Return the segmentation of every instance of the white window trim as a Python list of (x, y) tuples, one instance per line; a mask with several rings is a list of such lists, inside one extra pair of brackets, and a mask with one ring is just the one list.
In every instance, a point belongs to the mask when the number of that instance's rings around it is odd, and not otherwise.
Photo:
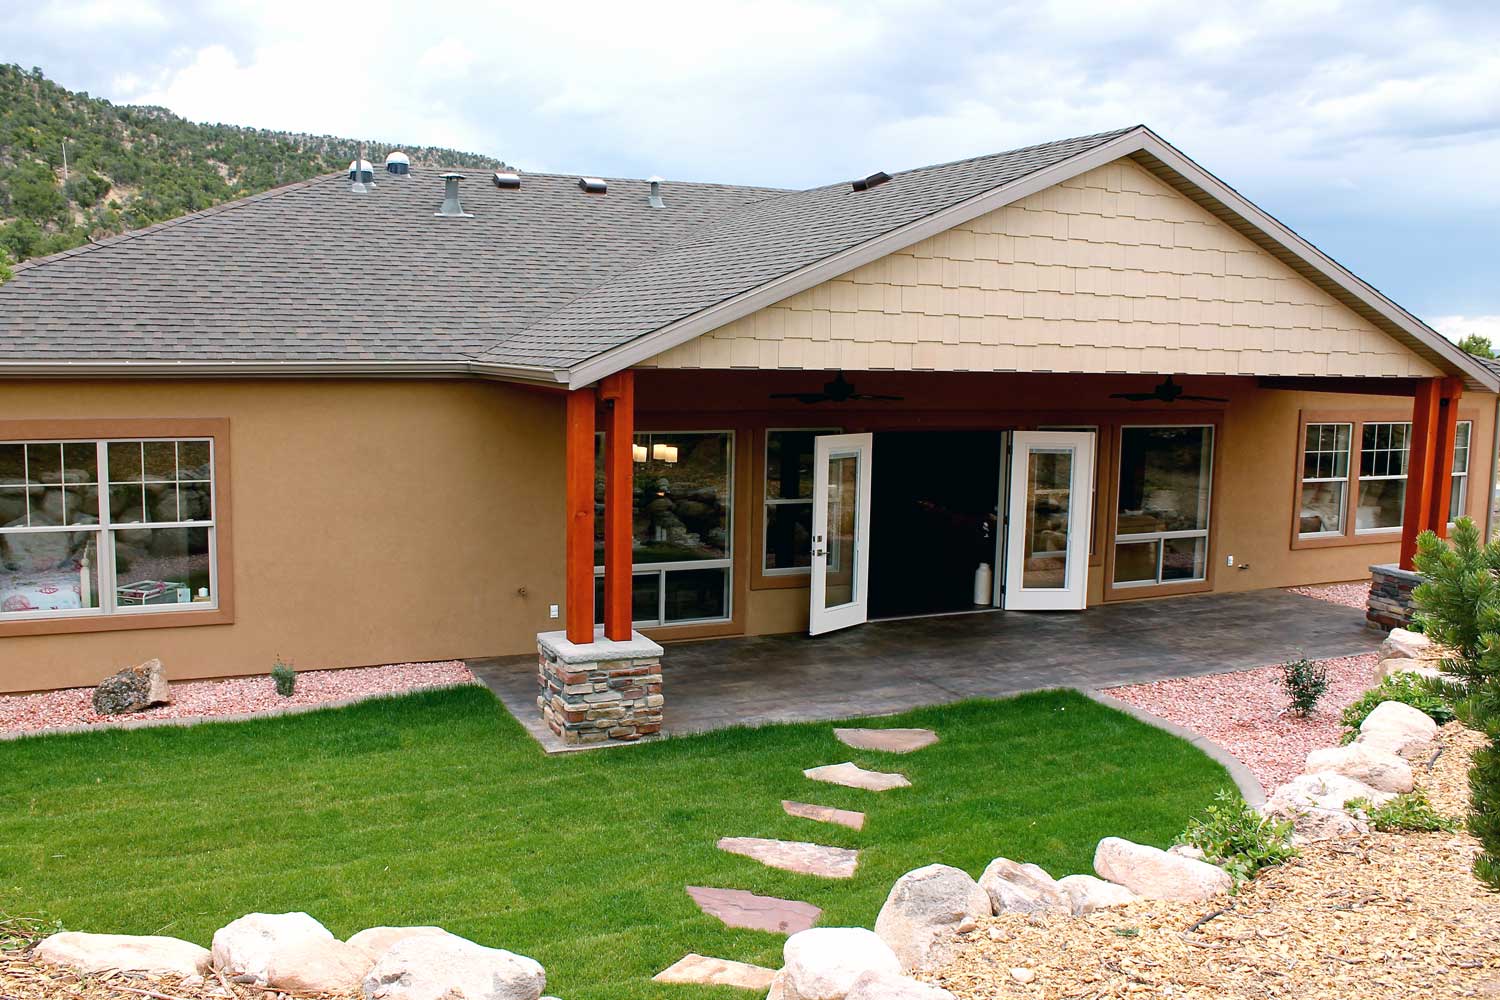
[(772, 498), (765, 495), (765, 485), (769, 483), (769, 453), (770, 435), (776, 433), (839, 434), (842, 428), (822, 427), (771, 427), (765, 429), (761, 457), (763, 473), (762, 482), (760, 569), (761, 574), (768, 577), (785, 576), (810, 576), (811, 566), (767, 568), (766, 564), (770, 507), (804, 504), (810, 505), (814, 503), (814, 498), (798, 499)]
[[(219, 501), (217, 490), (219, 465), (214, 437), (188, 436), (170, 437), (48, 438), (4, 441), (0, 444), (93, 444), (96, 449), (96, 489), (98, 493), (98, 522), (90, 525), (59, 525), (0, 528), (0, 535), (95, 532), (95, 571), (98, 607), (73, 609), (0, 612), (0, 623), (48, 620), (104, 618), (172, 613), (217, 611), (219, 607), (219, 578), (217, 532)], [(110, 485), (107, 461), (107, 446), (113, 442), (147, 442), (203, 441), (208, 444), (211, 473), (209, 483), (211, 517), (205, 521), (152, 522), (148, 521), (113, 521), (108, 498)], [(121, 583), (117, 575), (112, 537), (115, 530), (154, 530), (172, 528), (208, 528), (209, 580), (210, 600), (158, 605), (118, 605), (117, 590)], [(201, 481), (173, 480), (177, 483)]]
[(1457, 499), (1450, 503), (1450, 526), (1458, 519), (1452, 516), (1455, 501), (1457, 506), (1458, 517), (1468, 516), (1466, 511), (1468, 499), (1469, 469), (1472, 462), (1473, 420), (1458, 420), (1455, 427), (1468, 425), (1464, 455), (1464, 471), (1459, 471), (1457, 465), (1457, 430), (1455, 433), (1453, 469), (1451, 475), (1452, 481), (1452, 497)]
[[(1203, 428), (1209, 431), (1209, 450), (1207, 476), (1207, 490), (1204, 497), (1204, 514), (1206, 526), (1200, 529), (1186, 529), (1170, 531), (1116, 534), (1113, 540), (1115, 546), (1124, 543), (1157, 541), (1157, 562), (1155, 579), (1118, 582), (1114, 580), (1114, 560), (1110, 564), (1110, 586), (1113, 590), (1173, 586), (1206, 582), (1208, 573), (1210, 553), (1208, 540), (1211, 527), (1214, 473), (1217, 456), (1217, 436), (1215, 424), (1121, 424), (1121, 452), (1123, 456), (1123, 438), (1127, 430)], [(1183, 538), (1202, 538), (1204, 542), (1204, 575), (1187, 578), (1162, 579), (1165, 550), (1165, 541)], [(1116, 497), (1119, 493), (1119, 481), (1124, 472), (1123, 461), (1117, 461), (1116, 478)], [(1117, 500), (1114, 514), (1117, 527), (1119, 515)]]
[[(1387, 474), (1381, 475), (1364, 475), (1362, 470), (1354, 472), (1355, 493), (1353, 499), (1354, 521), (1352, 534), (1356, 536), (1398, 535), (1402, 529), (1401, 525), (1366, 528), (1360, 528), (1358, 524), (1359, 499), (1358, 490), (1359, 485), (1367, 481), (1373, 482), (1398, 480), (1406, 482), (1409, 476), (1411, 433), (1411, 420), (1374, 420), (1359, 422), (1358, 426), (1361, 439), (1361, 463), (1365, 452), (1363, 445), (1364, 428), (1371, 426), (1402, 426), (1406, 428), (1405, 445), (1403, 452), (1403, 465), (1406, 471), (1398, 475)], [(1375, 450), (1389, 452), (1393, 449), (1385, 448)], [(1405, 504), (1405, 493), (1403, 488), (1403, 511)]]
[[(1307, 431), (1314, 427), (1345, 427), (1349, 429), (1348, 443), (1343, 450), (1345, 471), (1344, 477), (1300, 477), (1300, 485), (1327, 483), (1344, 483), (1343, 508), (1340, 513), (1340, 525), (1348, 520), (1351, 487), (1354, 482), (1352, 466), (1353, 458), (1353, 441), (1358, 425), (1357, 421), (1319, 420), (1305, 423), (1300, 448), (1301, 468), (1305, 470), (1307, 457), (1309, 453), (1307, 446)], [(1299, 539), (1314, 539), (1343, 537), (1348, 533), (1342, 529), (1337, 531), (1298, 532)], [(1298, 488), (1298, 517), (1300, 529), (1300, 509), (1302, 490)], [(1314, 454), (1338, 454), (1337, 450), (1330, 453), (1320, 448)]]

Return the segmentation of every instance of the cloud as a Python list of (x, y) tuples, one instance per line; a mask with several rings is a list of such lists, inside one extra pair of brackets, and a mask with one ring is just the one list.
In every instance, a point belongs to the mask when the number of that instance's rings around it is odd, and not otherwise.
[(1457, 342), (1472, 334), (1488, 338), (1492, 344), (1500, 346), (1500, 315), (1480, 315), (1476, 316), (1449, 315), (1434, 317), (1429, 324), (1450, 339)]

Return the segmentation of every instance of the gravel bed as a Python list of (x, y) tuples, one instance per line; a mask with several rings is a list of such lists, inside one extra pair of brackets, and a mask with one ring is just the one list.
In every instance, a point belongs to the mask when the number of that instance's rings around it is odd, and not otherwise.
[(1367, 609), (1371, 580), (1285, 588), (1290, 592), (1328, 602), (1362, 610)]
[(1249, 767), (1269, 795), (1280, 784), (1301, 773), (1309, 751), (1339, 744), (1342, 730), (1339, 721), (1342, 711), (1372, 685), (1377, 657), (1374, 653), (1319, 661), (1328, 671), (1329, 687), (1312, 715), (1304, 718), (1287, 713), (1279, 665), (1197, 677), (1173, 679), (1106, 689), (1106, 693), (1194, 731), (1219, 744)]
[(451, 661), (397, 664), (374, 667), (298, 672), (294, 695), (284, 698), (277, 695), (269, 675), (238, 678), (171, 682), (172, 703), (124, 715), (101, 716), (92, 709), (92, 688), (75, 688), (34, 694), (0, 696), (0, 737), (60, 728), (124, 723), (139, 724), (189, 718), (235, 716), (317, 706), (409, 692), (429, 688), (473, 684), (477, 680), (462, 661)]
[[(1486, 892), (1469, 871), (1478, 843), (1465, 833), (1373, 833), (1353, 843), (1309, 845), (1290, 863), (1264, 871), (1234, 896), (1201, 903), (1142, 901), (1080, 917), (1005, 915), (981, 921), (947, 968), (925, 977), (965, 1000), (1008, 998), (1086, 998), (1169, 997), (1196, 1000), (1305, 1000), (1500, 996), (1500, 896)], [(1462, 781), (1478, 736), (1450, 724), (1439, 737), (1444, 749), (1431, 772), (1418, 765), (1418, 779), (1439, 807), (1455, 813), (1466, 807)]]

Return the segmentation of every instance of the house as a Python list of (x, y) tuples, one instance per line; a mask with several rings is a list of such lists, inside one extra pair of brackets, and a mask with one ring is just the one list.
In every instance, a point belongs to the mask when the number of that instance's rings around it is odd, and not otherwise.
[(868, 618), (995, 608), (1072, 611), (1107, 602), (1355, 579), (1409, 558), (1417, 530), (1488, 511), (1499, 377), (1142, 126), (804, 191), (547, 175), (378, 174), (366, 164), (16, 267), (0, 308), (0, 691), (88, 684), (124, 664), (159, 655), (178, 678), (265, 672), (278, 654), (308, 668), (522, 652), (543, 641), (561, 677), (616, 663), (647, 676), (661, 640), (847, 628)]

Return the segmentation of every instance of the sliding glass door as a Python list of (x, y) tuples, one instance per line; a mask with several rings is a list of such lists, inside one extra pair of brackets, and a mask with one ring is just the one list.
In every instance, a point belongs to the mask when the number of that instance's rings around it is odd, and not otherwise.
[(1212, 425), (1177, 425), (1169, 426), (1126, 426), (1121, 429), (1115, 539), (1112, 582), (1115, 589), (1202, 582), (1207, 579), (1214, 434)]

